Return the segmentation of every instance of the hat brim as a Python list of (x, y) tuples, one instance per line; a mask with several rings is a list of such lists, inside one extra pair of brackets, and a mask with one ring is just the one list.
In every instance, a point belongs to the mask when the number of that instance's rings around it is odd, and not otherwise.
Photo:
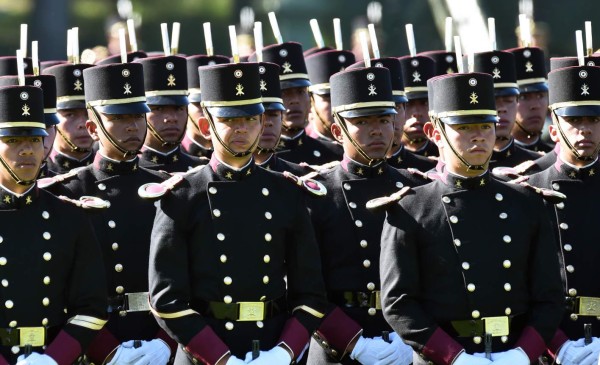
[(328, 88), (325, 88), (321, 89), (316, 89), (310, 90), (310, 93), (318, 95), (330, 95), (330, 89)]
[(523, 85), (519, 86), (519, 90), (521, 94), (525, 93), (540, 92), (545, 92), (549, 91), (547, 83), (535, 83), (531, 84)]
[(56, 113), (45, 113), (44, 116), (44, 122), (46, 126), (56, 125), (60, 123), (60, 121), (57, 116)]
[(85, 101), (81, 100), (73, 100), (69, 101), (57, 102), (57, 109), (61, 110), (68, 109), (85, 109), (86, 105), (85, 106)]
[(32, 128), (14, 127), (11, 128), (0, 128), (0, 137), (8, 137), (35, 136), (39, 136), (44, 137), (49, 136), (45, 129), (39, 128)]
[(339, 115), (344, 118), (352, 118), (370, 116), (381, 115), (385, 115), (398, 114), (394, 108), (384, 107), (373, 107), (371, 108), (363, 108), (344, 111), (340, 112)]
[(197, 102), (202, 102), (201, 93), (196, 93), (194, 94), (189, 94), (188, 96), (188, 100), (190, 103)]
[(185, 106), (189, 104), (189, 100), (187, 96), (181, 95), (162, 95), (158, 96), (148, 96), (146, 99), (146, 105), (170, 105)]
[(223, 118), (229, 118), (246, 117), (258, 115), (263, 114), (265, 110), (262, 103), (258, 103), (260, 104), (255, 104), (238, 106), (216, 107), (211, 107), (207, 108), (208, 112), (213, 116)]
[(288, 80), (281, 80), (280, 82), (280, 86), (282, 90), (291, 88), (300, 87), (307, 87), (311, 86), (311, 84), (309, 80), (305, 79), (292, 79)]
[(508, 88), (495, 88), (494, 90), (494, 94), (496, 97), (501, 96), (514, 96), (519, 95), (519, 89), (511, 87), (506, 87)]
[(396, 103), (407, 103), (408, 101), (407, 97), (403, 95), (393, 95), (393, 101)]
[(114, 104), (110, 105), (96, 106), (96, 110), (102, 113), (107, 114), (143, 114), (147, 113), (151, 111), (145, 102), (135, 102), (137, 103)]
[(428, 92), (426, 91), (417, 91), (413, 92), (406, 92), (406, 96), (407, 100), (426, 99), (428, 98)]
[(265, 109), (265, 111), (286, 111), (286, 108), (280, 103), (275, 102), (273, 103), (263, 103), (263, 105)]
[(487, 123), (494, 123), (494, 124), (498, 123), (499, 119), (497, 116), (489, 115), (469, 115), (467, 116), (457, 116), (440, 118), (443, 123), (450, 125), (470, 124)]
[(577, 117), (596, 116), (600, 116), (600, 106), (594, 105), (579, 105), (577, 106), (573, 106), (560, 108), (553, 110), (557, 115), (563, 117)]

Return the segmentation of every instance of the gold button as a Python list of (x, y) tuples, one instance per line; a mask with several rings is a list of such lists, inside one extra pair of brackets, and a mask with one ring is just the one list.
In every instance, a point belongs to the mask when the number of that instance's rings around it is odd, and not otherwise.
[(42, 302), (43, 306), (47, 306), (51, 303), (50, 302), (49, 298), (45, 297), (46, 298), (43, 298)]
[(111, 244), (113, 245), (111, 246), (113, 251), (117, 251), (119, 247), (118, 243), (114, 242), (116, 243)]
[(356, 226), (360, 228), (364, 225), (363, 224), (362, 221), (358, 220), (356, 220), (355, 223)]
[(43, 211), (42, 213), (42, 217), (45, 219), (49, 219), (50, 215), (47, 211)]
[(556, 190), (560, 190), (560, 185), (557, 183), (553, 183), (552, 186), (552, 188)]
[(463, 262), (462, 264), (462, 268), (465, 270), (469, 270), (470, 268), (470, 264), (467, 262)]
[(558, 209), (564, 209), (564, 202), (561, 202), (555, 205)]
[(458, 219), (457, 217), (453, 215), (454, 216), (450, 216), (450, 219), (449, 217), (451, 223), (455, 224), (458, 223)]
[(360, 241), (360, 245), (362, 248), (366, 248), (368, 245), (367, 241), (366, 240), (362, 240)]
[(265, 241), (270, 242), (272, 239), (272, 235), (270, 233), (266, 233), (264, 237)]
[(115, 289), (116, 293), (118, 294), (122, 294), (124, 291), (124, 287), (122, 286), (117, 286)]
[(220, 241), (224, 241), (225, 237), (225, 235), (221, 233), (218, 233), (217, 235), (217, 239)]
[(110, 228), (114, 228), (116, 227), (116, 223), (112, 220), (111, 219), (108, 223), (108, 225)]
[(472, 318), (476, 319), (480, 317), (480, 312), (477, 310), (473, 310), (472, 313)]
[(269, 263), (270, 261), (270, 256), (268, 255), (264, 255), (263, 259), (264, 263)]
[(483, 339), (479, 336), (475, 336), (473, 339), (473, 342), (476, 344), (480, 344), (482, 340)]
[(504, 260), (503, 263), (503, 267), (507, 269), (511, 267), (511, 261), (509, 260)]
[(266, 219), (269, 220), (273, 219), (272, 218), (272, 214), (271, 213), (267, 211), (266, 213), (265, 211), (265, 215), (264, 213)]
[(566, 269), (569, 273), (573, 273), (574, 271), (575, 270), (573, 265), (568, 265), (567, 264)]
[(3, 287), (8, 287), (9, 283), (8, 280), (4, 279), (3, 278), (1, 282)]
[(575, 297), (577, 294), (577, 290), (573, 288), (570, 288), (568, 291), (569, 296)]
[(9, 327), (14, 328), (17, 326), (17, 321), (13, 321), (15, 320), (11, 321), (10, 320)]
[(357, 208), (357, 204), (353, 202), (351, 202), (348, 204), (350, 208), (355, 209)]
[(209, 193), (213, 194), (213, 195), (217, 193), (217, 189), (214, 187), (210, 187), (209, 189)]
[(51, 234), (48, 232), (44, 232), (43, 234), (43, 238), (46, 240), (50, 240), (51, 238)]
[(459, 247), (461, 246), (461, 241), (458, 239), (454, 239), (453, 241), (456, 246)]
[(51, 253), (47, 252), (46, 251), (43, 255), (43, 259), (46, 261), (50, 261), (52, 257)]
[(474, 284), (470, 283), (467, 286), (467, 290), (470, 292), (474, 292), (476, 288)]
[(345, 190), (351, 190), (351, 188), (350, 184), (346, 183), (344, 183), (343, 186)]
[(506, 243), (510, 243), (512, 240), (511, 236), (507, 235), (504, 235), (503, 237), (503, 241)]
[(231, 285), (232, 283), (232, 278), (228, 276), (224, 277), (223, 281), (225, 285)]
[(220, 260), (223, 264), (224, 263), (227, 261), (227, 256), (223, 254), (223, 255), (220, 256)]
[(230, 331), (234, 329), (234, 324), (232, 322), (228, 322), (225, 324), (225, 328)]
[(512, 288), (510, 283), (505, 283), (504, 286), (504, 290), (508, 292), (511, 291)]
[(564, 246), (564, 250), (566, 251), (570, 251), (569, 252), (572, 250), (572, 246), (569, 244), (565, 244)]
[(372, 316), (376, 315), (376, 309), (374, 308), (369, 308), (368, 310), (368, 314)]
[(365, 268), (369, 268), (371, 265), (371, 264), (370, 260), (365, 260), (363, 261), (363, 265)]
[(221, 215), (221, 213), (219, 209), (214, 209), (213, 211), (213, 215), (216, 217), (220, 217)]
[(268, 284), (269, 282), (269, 277), (266, 275), (265, 275), (262, 280), (263, 280), (264, 285), (265, 284)]
[(503, 199), (503, 195), (499, 193), (495, 194), (495, 199), (498, 201), (502, 201)]
[(367, 285), (367, 289), (373, 291), (371, 290), (375, 290), (375, 284), (371, 282), (370, 281)]
[(122, 272), (123, 268), (123, 265), (121, 264), (116, 264), (115, 267), (115, 271), (118, 272)]
[(512, 311), (510, 307), (506, 307), (508, 308), (505, 308), (505, 315), (509, 316), (510, 314), (511, 316)]
[(232, 297), (228, 295), (224, 297), (224, 303), (228, 304), (232, 303)]
[(42, 323), (43, 326), (47, 326), (49, 322), (47, 318), (43, 318)]
[(566, 230), (568, 229), (568, 224), (566, 223), (561, 223), (559, 226), (561, 229)]
[(446, 203), (450, 203), (451, 201), (450, 197), (446, 196), (443, 196), (442, 199), (443, 202)]
[(504, 212), (502, 212), (501, 214), (500, 212), (499, 218), (502, 219), (506, 219), (508, 216), (508, 214)]
[(262, 188), (262, 193), (264, 196), (268, 196), (269, 194), (269, 190), (266, 188)]

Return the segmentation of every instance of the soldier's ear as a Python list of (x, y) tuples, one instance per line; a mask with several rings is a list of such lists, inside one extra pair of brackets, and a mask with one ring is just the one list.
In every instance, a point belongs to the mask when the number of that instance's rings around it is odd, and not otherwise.
[(85, 124), (87, 131), (94, 141), (99, 141), (99, 139), (97, 129), (97, 124), (92, 121), (88, 119)]
[(430, 131), (431, 135), (429, 137), (437, 146), (439, 148), (444, 146), (444, 142), (440, 131), (438, 128), (444, 128), (445, 126), (446, 125), (442, 124), (432, 128), (431, 133)]
[(341, 128), (337, 123), (333, 123), (330, 128), (332, 134), (336, 141), (340, 143), (343, 143), (343, 133)]
[(560, 141), (558, 129), (555, 124), (550, 124), (548, 127), (549, 135), (552, 141), (556, 143), (559, 143)]
[(210, 126), (208, 120), (204, 116), (200, 116), (197, 121), (200, 133), (205, 139), (210, 139), (211, 134), (210, 131)]

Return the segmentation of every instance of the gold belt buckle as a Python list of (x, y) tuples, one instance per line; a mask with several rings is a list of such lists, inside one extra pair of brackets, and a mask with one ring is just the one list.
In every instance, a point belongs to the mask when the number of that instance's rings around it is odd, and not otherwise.
[(579, 315), (590, 316), (600, 316), (600, 298), (594, 297), (578, 297), (579, 301), (579, 305), (578, 312)]
[(265, 302), (238, 302), (239, 313), (238, 317), (238, 321), (260, 321), (264, 320), (265, 314)]
[(509, 336), (509, 320), (508, 316), (500, 316), (496, 317), (487, 317), (483, 318), (484, 324), (484, 329), (485, 333), (491, 333), (492, 337), (505, 336)]
[(19, 346), (24, 347), (22, 346), (30, 345), (33, 347), (40, 347), (45, 345), (45, 327), (19, 327)]
[(375, 291), (374, 290), (375, 296), (375, 309), (377, 310), (381, 310), (382, 308), (381, 299), (381, 295), (379, 290)]
[(127, 298), (127, 312), (131, 312), (150, 311), (150, 308), (148, 300), (148, 292), (137, 292), (133, 293), (126, 293), (125, 295)]

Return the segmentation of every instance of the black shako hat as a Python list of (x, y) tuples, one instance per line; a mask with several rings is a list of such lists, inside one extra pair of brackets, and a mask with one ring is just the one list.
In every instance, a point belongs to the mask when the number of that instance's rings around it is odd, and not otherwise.
[[(387, 68), (390, 72), (391, 81), (393, 98), (395, 103), (406, 103), (408, 100), (405, 93), (404, 89), (404, 85), (401, 65), (399, 60), (397, 58), (389, 57), (381, 58), (371, 59), (371, 65), (375, 67), (383, 67)], [(348, 67), (348, 69), (353, 69), (363, 67), (365, 67), (364, 61), (360, 61)]]
[[(44, 122), (47, 127), (50, 126), (59, 124), (59, 120), (56, 114), (57, 110), (57, 90), (55, 77), (51, 75), (41, 75), (37, 76), (29, 75), (25, 75), (25, 85), (37, 87), (42, 89), (43, 93)], [(2, 76), (0, 79), (0, 87), (5, 86), (19, 86), (18, 76)]]
[(85, 108), (85, 95), (84, 93), (85, 85), (83, 77), (83, 70), (94, 66), (93, 65), (87, 64), (71, 64), (63, 63), (44, 69), (43, 74), (48, 75), (53, 75), (56, 79), (57, 98), (56, 102), (56, 106), (58, 110), (67, 109)]
[(519, 93), (519, 88), (517, 82), (515, 59), (512, 53), (508, 52), (495, 50), (493, 51), (479, 53), (475, 53), (473, 59), (473, 71), (476, 72), (487, 73), (493, 77), (495, 96), (518, 95)]
[[(550, 71), (552, 71), (561, 68), (568, 67), (579, 66), (578, 57), (550, 57)], [(587, 66), (600, 66), (600, 55), (593, 55), (584, 57), (584, 64)]]
[(201, 102), (201, 89), (199, 81), (199, 77), (198, 68), (202, 66), (221, 64), (230, 63), (229, 57), (217, 55), (212, 56), (204, 55), (194, 55), (186, 58), (187, 71), (188, 91), (189, 93), (188, 98), (189, 102)]
[(143, 64), (145, 96), (146, 94), (146, 104), (151, 105), (168, 105), (187, 106), (189, 103), (187, 96), (188, 92), (187, 69), (186, 59), (179, 56), (161, 56), (159, 57), (151, 57), (140, 59), (134, 62)]
[(562, 68), (552, 71), (548, 75), (549, 97), (549, 106), (558, 116), (596, 116), (600, 115), (600, 67), (592, 66), (575, 66), (571, 67)]
[(41, 88), (27, 85), (28, 86), (8, 86), (0, 87), (0, 136), (47, 136), (46, 127), (44, 120), (43, 92)]
[(508, 52), (512, 53), (515, 59), (516, 75), (520, 93), (538, 92), (543, 91), (548, 91), (547, 79), (546, 62), (544, 53), (542, 49), (535, 47), (523, 47), (505, 50)]
[[(13, 75), (18, 75), (17, 60), (17, 56), (4, 56), (0, 58), (0, 76)], [(33, 68), (32, 59), (28, 57), (23, 59), (24, 73), (27, 74), (33, 74)]]
[[(113, 55), (95, 62), (95, 65), (105, 65), (109, 64), (122, 63), (120, 54), (116, 54), (118, 55)], [(130, 63), (136, 61), (136, 60), (148, 57), (147, 53), (143, 51), (138, 51), (134, 52), (131, 52), (127, 53), (127, 63)]]
[(435, 76), (435, 61), (431, 58), (424, 56), (416, 56), (414, 57), (408, 56), (398, 58), (401, 64), (405, 93), (408, 100), (417, 99), (423, 99), (428, 97), (427, 80)]
[(456, 55), (454, 52), (448, 52), (440, 50), (435, 50), (431, 51), (426, 51), (417, 54), (420, 56), (425, 56), (433, 59), (435, 63), (435, 75), (438, 76), (440, 75), (457, 73), (458, 69)]
[[(297, 87), (309, 87), (311, 84), (308, 75), (303, 53), (302, 44), (295, 42), (283, 42), (285, 43), (270, 45), (262, 48), (263, 62), (269, 62), (274, 63), (280, 66), (280, 81), (282, 90)], [(256, 52), (249, 57), (249, 62), (256, 62)]]
[(356, 62), (354, 54), (348, 51), (328, 50), (324, 50), (319, 52), (313, 53), (305, 59), (306, 66), (311, 85), (308, 90), (312, 93), (320, 95), (326, 95), (330, 93), (330, 85), (329, 80), (332, 75), (336, 73), (344, 70), (351, 65)]
[(260, 80), (259, 84), (262, 97), (262, 102), (265, 110), (276, 110), (285, 111), (286, 109), (283, 104), (279, 78), (279, 66), (273, 63), (261, 62), (258, 67)]

